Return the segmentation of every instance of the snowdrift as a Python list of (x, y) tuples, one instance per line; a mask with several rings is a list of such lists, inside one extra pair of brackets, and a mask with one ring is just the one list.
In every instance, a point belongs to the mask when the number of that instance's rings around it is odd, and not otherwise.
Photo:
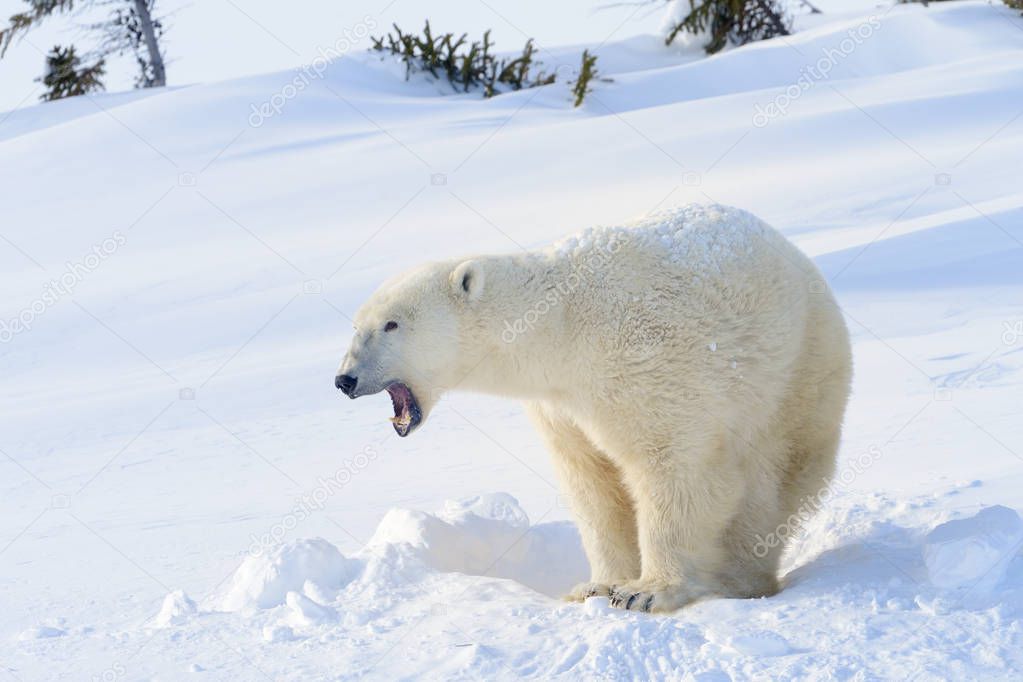
[[(181, 589), (168, 594), (151, 627), (189, 629), (224, 612), (235, 612), (243, 628), (261, 627), (263, 640), (269, 643), (312, 641), (325, 642), (349, 637), (379, 621), (381, 612), (416, 610), (433, 628), (461, 630), (451, 607), (464, 599), (513, 603), (489, 608), (502, 616), (501, 630), (524, 629), (530, 636), (543, 632), (551, 616), (583, 627), (584, 641), (567, 652), (550, 651), (551, 659), (528, 658), (526, 664), (501, 664), (516, 675), (545, 677), (566, 673), (631, 679), (674, 674), (664, 663), (697, 645), (702, 654), (764, 661), (798, 654), (807, 641), (787, 638), (769, 625), (764, 613), (804, 610), (798, 617), (808, 624), (814, 620), (813, 605), (830, 604), (837, 609), (854, 596), (868, 600), (880, 623), (908, 612), (937, 615), (981, 613), (993, 606), (1002, 614), (1019, 613), (1023, 606), (1023, 521), (1015, 510), (993, 505), (970, 517), (943, 522), (929, 531), (854, 519), (865, 511), (856, 507), (815, 520), (806, 534), (821, 537), (844, 520), (843, 542), (811, 557), (800, 557), (782, 596), (769, 599), (697, 604), (687, 610), (680, 620), (643, 617), (610, 608), (606, 598), (592, 597), (582, 607), (566, 606), (536, 593), (567, 592), (567, 584), (586, 579), (588, 572), (576, 532), (570, 523), (530, 525), (524, 510), (510, 494), (495, 493), (447, 503), (436, 514), (393, 508), (384, 517), (368, 545), (349, 559), (323, 538), (291, 540), (264, 554), (246, 557), (223, 590), (200, 609)], [(475, 656), (453, 657), (432, 650), (427, 657), (431, 671), (458, 676), (473, 667), (493, 665), (494, 654), (482, 649)], [(405, 595), (421, 591), (429, 605), (425, 612)], [(812, 668), (793, 665), (786, 668), (794, 674), (810, 674)], [(874, 499), (873, 511), (892, 503), (879, 496)], [(699, 635), (682, 623), (699, 624)]]
[[(1023, 574), (1019, 512), (1023, 507), (1023, 425), (1018, 408), (1023, 376), (1023, 195), (1018, 184), (1023, 138), (1023, 19), (1005, 6), (973, 1), (880, 7), (858, 0), (798, 20), (797, 34), (704, 58), (692, 50), (664, 50), (656, 35), (608, 41), (598, 48), (603, 80), (578, 110), (562, 84), (485, 99), (445, 94), (425, 78), (406, 83), (401, 66), (354, 52), (290, 97), (294, 72), (46, 104), (0, 116), (0, 366), (4, 381), (0, 443), (0, 668), (20, 679), (177, 679), (200, 672), (218, 680), (285, 679), (1019, 679), (1023, 670)], [(587, 573), (584, 554), (546, 453), (517, 404), (479, 396), (451, 395), (414, 439), (394, 439), (385, 400), (340, 401), (331, 381), (357, 305), (385, 278), (420, 261), (544, 245), (581, 230), (696, 201), (736, 205), (765, 218), (817, 261), (845, 314), (854, 342), (855, 380), (833, 493), (792, 544), (783, 592), (763, 601), (707, 600), (668, 618), (621, 613), (598, 599), (575, 605), (556, 598)], [(579, 47), (541, 48), (545, 64), (578, 63)], [(266, 102), (280, 102), (270, 115), (252, 116)]]

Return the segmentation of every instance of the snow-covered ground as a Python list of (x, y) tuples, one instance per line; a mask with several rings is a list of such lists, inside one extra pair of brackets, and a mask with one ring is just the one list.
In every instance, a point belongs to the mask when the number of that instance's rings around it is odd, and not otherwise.
[[(564, 84), (495, 97), (438, 96), (436, 84), (402, 81), (401, 69), (367, 54), (346, 58), (293, 91), (294, 71), (211, 84), (72, 100), (0, 114), (0, 412), (0, 670), (15, 680), (88, 679), (515, 679), (1020, 679), (1023, 669), (1023, 419), (1023, 165), (1023, 17), (996, 3), (956, 2), (876, 8), (845, 2), (842, 13), (806, 17), (798, 34), (709, 57), (662, 48), (654, 35), (608, 43), (598, 49), (604, 81), (577, 111)], [(781, 229), (818, 262), (836, 292), (854, 338), (856, 373), (837, 480), (828, 502), (793, 542), (784, 592), (767, 600), (708, 600), (668, 618), (616, 611), (599, 599), (569, 605), (556, 596), (586, 574), (586, 561), (544, 451), (516, 403), (453, 394), (409, 440), (394, 437), (387, 398), (344, 401), (331, 384), (357, 306), (384, 277), (427, 259), (536, 246), (583, 228), (690, 201), (717, 201), (749, 209)], [(545, 61), (575, 63), (580, 47), (544, 50)]]

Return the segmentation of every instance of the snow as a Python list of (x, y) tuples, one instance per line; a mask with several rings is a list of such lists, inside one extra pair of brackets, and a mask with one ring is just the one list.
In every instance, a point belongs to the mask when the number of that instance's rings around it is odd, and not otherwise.
[(972, 517), (950, 521), (936, 527), (925, 537), (924, 556), (931, 584), (941, 588), (968, 588), (971, 593), (986, 593), (992, 591), (1004, 578), (1010, 564), (1023, 546), (1023, 522), (1016, 511), (996, 504), (984, 509)]
[(183, 590), (176, 590), (166, 596), (154, 622), (159, 627), (164, 627), (183, 624), (187, 619), (197, 613), (198, 608), (194, 601), (186, 595)]
[(236, 571), (226, 593), (219, 602), (219, 609), (225, 611), (236, 611), (255, 608), (267, 608), (285, 603), (291, 604), (291, 597), (300, 589), (336, 591), (352, 580), (353, 567), (334, 545), (321, 538), (297, 540), (277, 547), (269, 555), (261, 554), (248, 557)]
[(726, 635), (719, 641), (714, 642), (742, 655), (766, 657), (775, 656), (782, 656), (790, 653), (791, 649), (786, 639), (771, 631), (761, 631), (740, 635)]
[[(626, 243), (634, 243), (646, 248), (661, 250), (671, 261), (692, 260), (720, 266), (723, 261), (740, 262), (758, 246), (763, 246), (765, 238), (763, 223), (747, 212), (737, 208), (708, 203), (694, 203), (670, 209), (655, 211), (619, 226), (604, 226), (592, 227), (557, 242), (549, 249), (554, 256), (581, 260), (591, 263), (616, 252)], [(728, 225), (729, 231), (721, 231), (721, 225)]]
[[(194, 672), (217, 680), (298, 679), (1018, 679), (1023, 672), (1023, 563), (1019, 514), (1023, 507), (1023, 425), (1018, 408), (1023, 375), (1023, 196), (1017, 183), (1023, 148), (1023, 18), (999, 5), (973, 1), (891, 7), (847, 0), (801, 21), (797, 34), (701, 58), (696, 50), (664, 50), (655, 35), (608, 42), (598, 48), (603, 81), (581, 109), (573, 109), (564, 83), (483, 100), (473, 95), (439, 96), (437, 87), (360, 53), (336, 63), (254, 128), (248, 117), (297, 76), (291, 71), (157, 91), (107, 95), (22, 109), (1, 122), (0, 367), (4, 378), (0, 440), (0, 667), (15, 679), (178, 679)], [(399, 440), (381, 417), (388, 400), (342, 401), (331, 384), (356, 308), (382, 280), (427, 259), (538, 247), (595, 225), (615, 225), (693, 202), (739, 206), (775, 226), (813, 257), (842, 307), (854, 341), (855, 379), (835, 483), (784, 559), (785, 590), (766, 600), (705, 600), (667, 618), (622, 612), (598, 597), (576, 605), (556, 598), (586, 574), (585, 556), (544, 448), (516, 403), (459, 393), (442, 400), (424, 431)], [(864, 24), (871, 33), (817, 79), (806, 69)], [(577, 63), (578, 48), (545, 49), (545, 62)], [(76, 275), (69, 292), (57, 286), (69, 267)]]
[[(566, 593), (576, 584), (588, 579), (588, 567), (576, 529), (565, 522), (542, 523), (532, 526), (516, 500), (506, 493), (472, 497), (461, 502), (447, 501), (443, 510), (436, 514), (394, 509), (385, 515), (367, 546), (369, 550), (388, 558), (402, 552), (435, 570), (512, 579), (546, 595), (557, 597)], [(497, 558), (492, 551), (495, 547), (506, 548)], [(558, 571), (551, 571), (550, 565), (558, 566)]]
[(61, 637), (67, 634), (65, 631), (59, 628), (48, 626), (38, 626), (30, 628), (22, 633), (18, 638), (22, 640), (28, 640), (50, 638)]

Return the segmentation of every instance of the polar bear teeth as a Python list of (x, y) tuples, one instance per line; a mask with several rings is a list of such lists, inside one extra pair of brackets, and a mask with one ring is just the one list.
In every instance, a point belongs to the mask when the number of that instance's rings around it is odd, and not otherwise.
[(407, 436), (418, 424), (422, 416), (421, 410), (411, 390), (406, 384), (396, 381), (388, 385), (386, 389), (390, 395), (394, 412), (394, 416), (389, 419), (399, 436)]

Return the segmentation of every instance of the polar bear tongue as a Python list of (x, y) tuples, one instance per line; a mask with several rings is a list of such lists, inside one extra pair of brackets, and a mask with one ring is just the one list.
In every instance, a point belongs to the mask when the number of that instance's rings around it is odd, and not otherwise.
[(406, 436), (417, 426), (421, 419), (421, 411), (415, 398), (408, 386), (398, 381), (388, 386), (386, 390), (390, 396), (394, 410), (394, 416), (390, 419), (397, 434), (402, 437)]

